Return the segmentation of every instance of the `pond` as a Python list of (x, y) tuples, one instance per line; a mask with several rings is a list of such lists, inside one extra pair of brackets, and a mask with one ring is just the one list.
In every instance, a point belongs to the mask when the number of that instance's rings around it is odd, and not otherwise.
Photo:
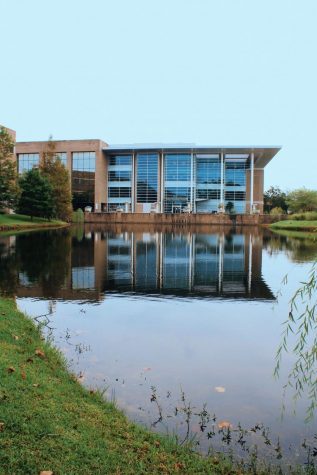
[(98, 388), (133, 420), (159, 431), (176, 435), (180, 443), (190, 440), (203, 453), (212, 448), (229, 452), (233, 443), (241, 457), (256, 446), (258, 451), (273, 459), (282, 459), (285, 463), (304, 462), (313, 453), (316, 418), (305, 421), (310, 396), (304, 393), (294, 405), (292, 388), (283, 389), (294, 360), (292, 352), (283, 352), (279, 378), (273, 375), (284, 322), (288, 317), (290, 299), (302, 281), (306, 279), (317, 253), (317, 243), (309, 239), (280, 236), (262, 228), (199, 227), (195, 228), (157, 228), (153, 226), (100, 226), (94, 225), (12, 235), (0, 237), (0, 291), (4, 294), (15, 295), (20, 308), (41, 323), (46, 334), (64, 354), (71, 369), (82, 383), (91, 389)]

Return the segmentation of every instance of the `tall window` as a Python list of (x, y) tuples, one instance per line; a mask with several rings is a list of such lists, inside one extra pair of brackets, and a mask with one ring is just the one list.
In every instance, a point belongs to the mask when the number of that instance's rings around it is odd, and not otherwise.
[(26, 171), (30, 171), (33, 167), (37, 167), (39, 164), (39, 154), (37, 153), (33, 153), (29, 154), (18, 154), (18, 173), (20, 174)]
[(86, 206), (94, 206), (95, 171), (95, 152), (74, 152), (72, 155), (72, 181), (73, 203), (74, 209), (83, 208)]
[(218, 154), (196, 154), (195, 158), (196, 164), (196, 206), (197, 212), (208, 212), (217, 211), (220, 200), (221, 176), (221, 161)]
[(181, 212), (184, 207), (187, 206), (190, 201), (191, 189), (191, 154), (165, 154), (164, 159), (164, 177), (165, 181), (164, 186), (164, 212), (168, 213)]
[(225, 162), (225, 203), (228, 207), (228, 203), (232, 203), (234, 208), (236, 212), (241, 213), (245, 213), (246, 185), (246, 169), (248, 168), (247, 155), (226, 155)]
[(111, 210), (125, 209), (126, 203), (131, 204), (131, 188), (132, 166), (132, 155), (112, 155), (109, 157), (108, 168), (108, 209)]
[(154, 153), (150, 154), (138, 154), (137, 159), (137, 203), (150, 203), (157, 202), (158, 174), (158, 154)]

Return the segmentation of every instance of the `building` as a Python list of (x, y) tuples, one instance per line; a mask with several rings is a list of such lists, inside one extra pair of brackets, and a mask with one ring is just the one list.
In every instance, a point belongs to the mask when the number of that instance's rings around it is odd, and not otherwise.
[[(264, 169), (281, 147), (227, 147), (197, 146), (193, 144), (175, 144), (109, 145), (100, 140), (68, 140), (66, 141), (54, 141), (56, 152), (69, 171), (71, 178), (74, 201), (74, 208), (89, 206), (96, 212), (167, 213), (214, 213), (235, 210), (236, 213), (263, 213), (263, 195)], [(17, 142), (16, 147), (17, 170), (21, 173), (38, 165), (42, 155), (47, 147), (47, 142)]]

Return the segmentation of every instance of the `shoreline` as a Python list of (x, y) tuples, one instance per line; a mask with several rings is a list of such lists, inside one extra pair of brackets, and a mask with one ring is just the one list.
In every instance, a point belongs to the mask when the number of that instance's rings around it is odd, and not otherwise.
[(52, 228), (66, 227), (72, 224), (59, 220), (52, 220), (50, 221), (43, 218), (34, 217), (33, 221), (29, 216), (14, 214), (0, 214), (0, 234), (4, 232), (13, 231), (28, 231)]
[(175, 439), (154, 433), (129, 421), (125, 415), (111, 403), (104, 400), (100, 392), (84, 388), (73, 374), (68, 371), (64, 357), (52, 344), (44, 340), (39, 330), (31, 319), (18, 310), (14, 299), (0, 297), (0, 334), (2, 350), (0, 355), (1, 379), (0, 397), (2, 409), (0, 417), (0, 440), (3, 450), (0, 454), (0, 471), (4, 469), (6, 474), (39, 473), (43, 470), (50, 470), (55, 474), (74, 473), (78, 474), (103, 473), (133, 474), (138, 473), (195, 473), (218, 474), (233, 473), (231, 463), (216, 457), (205, 457), (177, 444)]
[(317, 235), (317, 221), (294, 220), (288, 219), (290, 220), (280, 221), (270, 224), (269, 227), (271, 230), (275, 230), (296, 231), (305, 232)]

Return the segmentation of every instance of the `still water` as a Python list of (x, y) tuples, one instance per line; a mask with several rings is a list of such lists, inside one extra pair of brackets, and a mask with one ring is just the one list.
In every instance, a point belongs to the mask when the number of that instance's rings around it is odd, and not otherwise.
[[(15, 295), (20, 308), (43, 324), (45, 333), (61, 350), (81, 382), (89, 388), (99, 388), (132, 419), (156, 430), (178, 435), (180, 441), (191, 439), (202, 452), (211, 448), (227, 450), (223, 435), (228, 427), (237, 433), (238, 424), (248, 431), (246, 445), (257, 445), (274, 457), (282, 452), (285, 460), (304, 461), (306, 454), (302, 444), (306, 437), (310, 444), (316, 431), (316, 419), (304, 422), (309, 401), (305, 393), (294, 406), (292, 388), (282, 391), (294, 358), (291, 352), (283, 354), (280, 378), (274, 378), (275, 356), (281, 339), (282, 323), (287, 319), (290, 299), (301, 282), (305, 280), (317, 253), (317, 243), (312, 240), (280, 236), (258, 228), (201, 227), (182, 229), (178, 228), (85, 226), (0, 237), (0, 292)], [(287, 274), (287, 284), (282, 282)]]

